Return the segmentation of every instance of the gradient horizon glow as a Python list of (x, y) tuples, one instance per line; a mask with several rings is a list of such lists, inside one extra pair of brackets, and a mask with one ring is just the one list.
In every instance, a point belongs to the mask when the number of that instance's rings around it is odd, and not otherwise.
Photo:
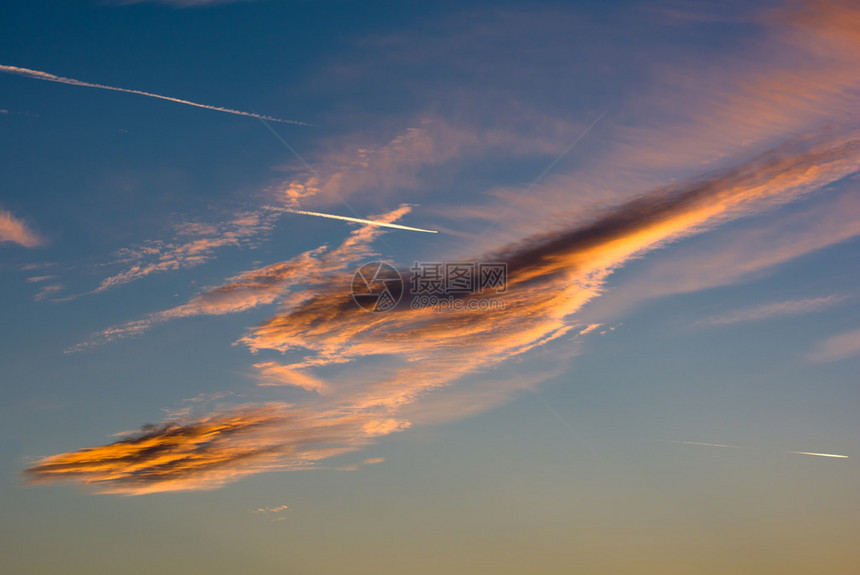
[[(398, 3), (264, 0), (115, 0), (73, 3), (39, 0), (0, 7), (0, 272), (3, 276), (0, 427), (3, 509), (0, 572), (20, 574), (67, 573), (539, 573), (788, 574), (860, 572), (860, 387), (860, 265), (860, 4), (847, 0)], [(399, 271), (408, 289), (420, 262), (506, 266), (506, 282), (491, 304), (470, 293), (440, 311), (406, 291), (394, 309), (376, 312), (359, 308), (350, 290), (378, 293)], [(353, 276), (386, 261), (384, 279)]]

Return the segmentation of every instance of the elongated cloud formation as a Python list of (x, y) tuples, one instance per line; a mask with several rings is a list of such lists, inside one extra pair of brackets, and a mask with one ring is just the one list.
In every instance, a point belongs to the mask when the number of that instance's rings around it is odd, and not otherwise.
[(757, 276), (774, 267), (802, 256), (845, 241), (860, 234), (860, 198), (853, 190), (820, 199), (816, 204), (796, 213), (786, 214), (767, 226), (759, 225), (710, 237), (708, 245), (675, 249), (671, 259), (652, 265), (644, 271), (630, 276), (625, 284), (616, 287), (588, 311), (604, 319), (622, 314), (643, 300), (675, 294), (692, 292), (735, 283)]
[[(626, 262), (670, 242), (794, 199), (855, 172), (860, 164), (860, 141), (854, 133), (796, 140), (730, 169), (678, 187), (653, 191), (596, 217), (589, 223), (533, 237), (476, 260), (508, 262), (508, 286), (504, 311), (443, 313), (427, 309), (397, 311), (379, 314), (363, 312), (351, 301), (342, 272), (322, 279), (329, 284), (282, 305), (284, 309), (240, 340), (254, 351), (270, 349), (305, 353), (283, 364), (262, 361), (257, 367), (269, 381), (282, 375), (285, 383), (332, 394), (316, 396), (310, 408), (282, 407), (214, 415), (196, 421), (169, 423), (118, 443), (50, 457), (35, 463), (28, 471), (31, 480), (72, 479), (95, 485), (103, 491), (133, 494), (164, 490), (213, 488), (244, 475), (274, 469), (302, 468), (331, 455), (360, 448), (376, 437), (405, 429), (413, 423), (436, 419), (452, 404), (444, 392), (464, 376), (488, 369), (588, 326), (576, 321), (575, 313), (601, 293), (608, 275)], [(518, 377), (503, 386), (495, 377), (493, 389), (483, 396), (470, 386), (470, 410), (498, 401), (499, 395), (529, 386), (531, 382)], [(351, 362), (358, 368), (324, 382), (309, 373), (316, 366)], [(359, 359), (387, 355), (386, 362), (374, 363), (372, 373), (364, 371)]]
[(779, 317), (799, 315), (824, 310), (846, 300), (845, 296), (828, 296), (824, 297), (790, 300), (766, 304), (734, 311), (702, 320), (699, 324), (712, 325), (726, 325), (744, 322), (764, 320)]
[(322, 394), (326, 394), (330, 391), (328, 385), (323, 381), (306, 373), (280, 365), (275, 362), (265, 362), (253, 365), (260, 371), (261, 378), (264, 386), (293, 386)]
[(137, 90), (116, 87), (82, 81), (63, 77), (40, 71), (19, 67), (0, 65), (0, 72), (20, 75), (31, 78), (69, 85), (94, 88), (139, 95), (168, 101), (199, 108), (270, 121), (289, 124), (302, 125), (309, 125), (300, 121), (284, 119), (226, 108), (197, 103), (190, 101)]
[(360, 447), (379, 434), (376, 426), (386, 430), (391, 423), (335, 413), (310, 413), (279, 403), (260, 406), (250, 406), (187, 423), (177, 422), (143, 428), (140, 433), (110, 444), (43, 459), (27, 470), (28, 477), (37, 482), (61, 478), (75, 478), (86, 484), (95, 485), (101, 492), (133, 494), (218, 487), (244, 475), (269, 471), (311, 467), (318, 460)]
[(21, 246), (30, 248), (39, 246), (43, 243), (42, 239), (25, 223), (6, 210), (0, 209), (0, 243), (8, 242), (17, 244)]
[[(203, 315), (222, 315), (242, 312), (260, 306), (274, 303), (285, 297), (297, 286), (322, 284), (328, 275), (360, 260), (376, 255), (370, 244), (384, 232), (383, 228), (374, 226), (356, 229), (338, 246), (332, 249), (324, 245), (287, 260), (242, 273), (230, 278), (222, 285), (205, 290), (186, 303), (166, 310), (150, 314), (146, 317), (106, 329), (96, 334), (87, 341), (69, 348), (67, 352), (81, 351), (95, 345), (139, 334), (153, 326), (173, 319)], [(134, 267), (130, 271), (141, 275), (179, 266), (186, 258), (176, 258), (176, 253), (184, 253), (190, 244), (182, 244), (165, 249), (161, 244), (154, 250), (161, 261), (142, 268)], [(403, 205), (396, 209), (376, 216), (374, 221), (387, 224), (397, 220), (411, 210), (410, 206)], [(206, 242), (206, 249), (195, 250), (201, 260), (206, 258), (212, 243), (221, 244), (213, 240)], [(114, 276), (109, 285), (116, 285), (119, 278), (128, 279), (129, 271), (126, 275)], [(194, 225), (191, 231), (216, 232), (208, 229), (198, 230)], [(131, 250), (131, 255), (138, 256), (140, 250)], [(232, 234), (227, 234), (227, 239), (235, 239)]]
[[(420, 346), (428, 353), (448, 346), (461, 347), (465, 340), (485, 337), (492, 350), (527, 348), (569, 326), (562, 319), (576, 311), (587, 301), (599, 293), (606, 276), (629, 259), (684, 236), (702, 231), (718, 224), (787, 201), (855, 171), (860, 149), (857, 139), (849, 137), (820, 142), (797, 141), (760, 156), (739, 167), (680, 188), (657, 191), (616, 208), (586, 226), (533, 237), (511, 247), (483, 257), (478, 261), (505, 261), (508, 265), (508, 293), (505, 298), (513, 313), (458, 316), (406, 314), (371, 321), (352, 305), (348, 295), (341, 292), (322, 293), (301, 307), (267, 321), (243, 340), (254, 350), (304, 348), (341, 360), (377, 353), (397, 353), (417, 346), (397, 333), (418, 329), (422, 336)], [(525, 336), (528, 325), (537, 331), (524, 339), (506, 337), (505, 332)]]

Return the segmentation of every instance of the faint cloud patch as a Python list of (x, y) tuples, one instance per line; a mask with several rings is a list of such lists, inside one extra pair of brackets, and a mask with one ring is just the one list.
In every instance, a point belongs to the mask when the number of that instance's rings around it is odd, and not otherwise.
[(402, 130), (380, 143), (368, 143), (366, 134), (347, 136), (329, 144), (328, 148), (312, 159), (313, 169), (307, 166), (296, 176), (270, 187), (267, 192), (275, 201), (288, 208), (296, 209), (307, 203), (314, 205), (328, 205), (341, 202), (353, 195), (372, 191), (375, 198), (421, 189), (427, 185), (427, 170), (444, 167), (447, 174), (457, 171), (456, 164), (466, 159), (475, 159), (491, 153), (513, 157), (555, 155), (576, 132), (574, 126), (556, 119), (551, 126), (540, 124), (525, 132), (496, 128), (488, 129), (465, 125), (457, 125), (439, 118), (424, 117), (414, 121), (412, 126)]
[(197, 266), (210, 260), (217, 249), (229, 246), (238, 247), (255, 247), (261, 234), (270, 231), (273, 227), (277, 215), (264, 211), (247, 211), (235, 215), (228, 221), (214, 224), (190, 222), (180, 224), (176, 227), (174, 240), (167, 242), (160, 240), (150, 241), (140, 245), (122, 249), (115, 252), (114, 264), (129, 264), (127, 269), (102, 280), (99, 285), (92, 293), (98, 293), (142, 278), (152, 274)]
[(56, 283), (42, 286), (38, 292), (34, 296), (34, 301), (41, 301), (45, 300), (49, 298), (55, 294), (66, 288), (63, 284)]
[(788, 300), (749, 307), (713, 316), (699, 321), (694, 325), (707, 325), (716, 326), (771, 319), (781, 317), (800, 315), (824, 310), (846, 301), (849, 297), (832, 295), (824, 297)]
[(860, 329), (840, 334), (826, 339), (817, 344), (810, 352), (806, 354), (806, 358), (813, 363), (827, 363), (841, 360), (860, 355)]

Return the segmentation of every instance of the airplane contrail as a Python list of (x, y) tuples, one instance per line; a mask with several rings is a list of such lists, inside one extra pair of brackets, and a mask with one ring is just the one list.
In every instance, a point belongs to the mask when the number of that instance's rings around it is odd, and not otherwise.
[(320, 217), (340, 220), (369, 225), (399, 229), (404, 230), (428, 233), (438, 233), (438, 231), (419, 228), (359, 218), (301, 210), (285, 208), (279, 208), (271, 206), (266, 206), (266, 209), (288, 213), (316, 216)]
[[(667, 443), (683, 444), (687, 445), (702, 446), (742, 449), (744, 447), (731, 445), (690, 441), (686, 441), (668, 440)], [(847, 455), (810, 452), (793, 451), (789, 450), (784, 453), (803, 455), (832, 458), (845, 459), (850, 459)]]
[(834, 458), (844, 459), (848, 459), (849, 456), (837, 454), (831, 454), (810, 452), (788, 451), (788, 453), (794, 454), (814, 456)]
[(310, 125), (300, 121), (284, 119), (221, 107), (208, 105), (138, 90), (122, 88), (87, 82), (59, 76), (45, 72), (19, 67), (0, 65), (0, 72), (20, 75), (31, 78), (69, 85), (94, 88), (113, 91), (140, 95), (195, 107), (237, 115), (288, 124), (305, 125)]

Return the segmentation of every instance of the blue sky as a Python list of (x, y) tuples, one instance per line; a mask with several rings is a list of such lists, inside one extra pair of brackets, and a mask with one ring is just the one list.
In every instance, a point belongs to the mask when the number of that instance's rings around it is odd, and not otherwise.
[[(541, 3), (164, 2), (27, 2), (0, 8), (0, 272), (3, 276), (1, 432), (2, 568), (10, 572), (357, 572), (474, 573), (567, 572), (762, 573), (852, 572), (859, 567), (857, 478), (860, 330), (857, 302), (860, 11), (849, 1)], [(505, 293), (452, 295), (451, 310), (417, 306), (422, 300), (410, 292), (391, 311), (365, 312), (351, 298), (356, 269), (374, 260), (388, 262), (408, 281), (415, 262), (505, 263)], [(437, 231), (431, 234), (301, 214), (297, 210)], [(371, 296), (390, 284), (370, 282)]]

